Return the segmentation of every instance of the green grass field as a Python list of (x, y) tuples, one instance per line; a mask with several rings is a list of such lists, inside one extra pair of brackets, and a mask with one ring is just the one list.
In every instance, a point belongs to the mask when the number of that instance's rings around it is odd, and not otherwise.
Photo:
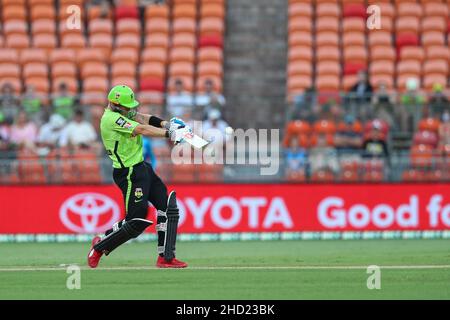
[[(190, 263), (190, 268), (181, 270), (166, 270), (154, 268), (155, 258), (155, 243), (133, 243), (125, 245), (101, 261), (100, 268), (93, 270), (86, 268), (85, 259), (89, 247), (88, 243), (0, 243), (0, 299), (450, 299), (450, 240), (339, 240), (335, 241), (181, 242), (177, 248), (178, 256)], [(79, 264), (81, 268), (81, 290), (66, 289), (67, 272), (60, 264)], [(368, 265), (377, 265), (381, 267), (381, 290), (368, 290), (366, 283), (369, 276), (366, 271)]]

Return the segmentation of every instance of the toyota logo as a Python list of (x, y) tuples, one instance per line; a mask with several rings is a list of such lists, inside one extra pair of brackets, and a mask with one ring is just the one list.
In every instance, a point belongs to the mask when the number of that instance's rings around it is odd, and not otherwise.
[(107, 230), (114, 223), (120, 219), (120, 211), (119, 207), (115, 201), (109, 197), (98, 193), (82, 193), (73, 196), (66, 200), (62, 205), (59, 213), (62, 223), (69, 229), (78, 233), (101, 233)]

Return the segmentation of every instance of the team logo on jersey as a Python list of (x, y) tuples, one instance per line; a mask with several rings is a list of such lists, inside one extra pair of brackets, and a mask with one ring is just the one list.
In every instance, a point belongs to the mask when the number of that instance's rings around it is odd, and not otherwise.
[(136, 198), (140, 198), (144, 195), (143, 194), (142, 188), (136, 188), (135, 191), (135, 196)]
[(120, 117), (116, 120), (116, 124), (120, 126), (120, 127), (124, 127), (124, 126), (127, 122), (124, 118)]

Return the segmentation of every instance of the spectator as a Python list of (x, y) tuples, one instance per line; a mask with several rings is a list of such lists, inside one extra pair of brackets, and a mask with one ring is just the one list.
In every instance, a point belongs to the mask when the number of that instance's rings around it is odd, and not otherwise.
[(175, 79), (175, 93), (170, 94), (167, 99), (168, 112), (172, 115), (171, 116), (181, 117), (187, 111), (184, 109), (191, 109), (193, 105), (193, 98), (191, 94), (185, 91), (183, 81), (180, 79)]
[(330, 170), (337, 174), (339, 168), (336, 149), (328, 145), (327, 140), (327, 135), (323, 134), (318, 135), (316, 146), (310, 149), (309, 161), (311, 172), (315, 172), (319, 170)]
[(335, 143), (338, 153), (341, 157), (350, 158), (357, 160), (360, 158), (360, 153), (362, 145), (362, 137), (361, 133), (355, 131), (353, 127), (354, 127), (356, 120), (354, 116), (349, 114), (344, 117), (344, 129), (337, 132), (335, 138)]
[(84, 115), (82, 109), (76, 109), (73, 120), (66, 126), (65, 133), (61, 142), (61, 146), (69, 146), (85, 148), (93, 148), (98, 151), (99, 146), (96, 142), (97, 134), (94, 128), (90, 122), (84, 120)]
[(443, 145), (450, 145), (450, 110), (446, 109), (443, 113), (442, 116), (442, 120), (439, 129), (439, 136), (440, 144)]
[(375, 118), (381, 119), (387, 122), (392, 129), (396, 124), (394, 117), (394, 105), (392, 104), (390, 96), (387, 91), (385, 82), (381, 82), (376, 92), (373, 97), (374, 115)]
[(352, 102), (353, 101), (357, 103), (358, 104), (367, 103), (371, 102), (373, 89), (368, 79), (366, 71), (362, 70), (361, 69), (358, 73), (358, 78), (356, 84), (350, 89), (351, 97), (350, 97)]
[(207, 115), (209, 111), (214, 108), (221, 110), (225, 105), (225, 99), (222, 94), (215, 92), (215, 88), (214, 83), (212, 79), (206, 78), (204, 84), (205, 82), (205, 93), (196, 96), (196, 105), (199, 106), (205, 107), (205, 114)]
[(427, 112), (427, 110), (424, 110), (424, 105), (426, 101), (425, 97), (419, 90), (419, 80), (416, 78), (409, 78), (406, 82), (406, 92), (400, 98), (401, 105), (397, 107), (400, 113), (400, 126), (403, 131), (412, 131), (416, 126), (418, 120), (422, 118), (422, 112)]
[(205, 140), (212, 140), (214, 144), (225, 146), (225, 143), (228, 141), (229, 137), (226, 132), (226, 128), (229, 127), (228, 123), (221, 119), (221, 112), (216, 109), (211, 109), (208, 114), (208, 120), (204, 121), (202, 129), (203, 129), (203, 136)]
[(299, 147), (299, 140), (297, 136), (293, 136), (290, 141), (290, 147), (285, 151), (285, 155), (286, 173), (298, 172), (306, 167), (307, 161), (307, 151), (303, 148)]
[(37, 141), (41, 147), (48, 149), (59, 147), (64, 134), (65, 134), (64, 127), (66, 123), (65, 119), (61, 115), (57, 114), (53, 114), (50, 118), (51, 119), (40, 128)]
[(67, 120), (73, 117), (73, 109), (76, 101), (74, 96), (68, 92), (68, 88), (66, 82), (61, 82), (58, 87), (58, 91), (53, 98), (53, 112), (61, 115)]
[(14, 89), (11, 83), (5, 82), (1, 88), (0, 105), (0, 111), (7, 120), (11, 121), (16, 118), (20, 108), (20, 102), (18, 98), (14, 93)]
[(373, 121), (373, 126), (369, 135), (364, 141), (362, 146), (363, 152), (363, 158), (388, 158), (389, 154), (386, 141), (381, 131), (381, 126), (377, 121)]
[(450, 107), (449, 102), (447, 98), (443, 93), (443, 87), (441, 84), (437, 83), (433, 85), (433, 93), (429, 102), (430, 112), (431, 110), (431, 116), (434, 117), (438, 118), (442, 116), (443, 112), (446, 110), (450, 110)]
[(30, 120), (34, 122), (39, 125), (42, 123), (42, 117), (43, 113), (41, 109), (41, 101), (39, 97), (35, 94), (34, 87), (33, 85), (29, 85), (26, 87), (26, 91), (22, 98), (22, 105)]
[(27, 115), (24, 111), (20, 111), (17, 116), (14, 124), (12, 125), (10, 138), (12, 143), (18, 148), (20, 149), (24, 148), (29, 149), (34, 149), (37, 136), (37, 129), (36, 125), (28, 120)]
[(1, 112), (0, 113), (0, 151), (8, 150), (10, 146), (10, 124), (5, 120), (7, 120)]

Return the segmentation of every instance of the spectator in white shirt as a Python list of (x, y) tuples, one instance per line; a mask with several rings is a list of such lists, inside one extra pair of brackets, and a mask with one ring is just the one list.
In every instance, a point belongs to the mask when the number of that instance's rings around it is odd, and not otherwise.
[(61, 145), (64, 146), (70, 145), (71, 146), (85, 148), (97, 147), (98, 143), (96, 142), (97, 134), (94, 128), (90, 122), (84, 120), (84, 115), (82, 109), (76, 109), (73, 120), (69, 123), (65, 130), (66, 131), (64, 137), (61, 142)]
[(224, 96), (221, 94), (216, 92), (214, 83), (212, 79), (208, 78), (206, 79), (205, 80), (205, 91), (203, 94), (197, 95), (196, 100), (196, 105), (201, 106), (208, 106), (220, 109), (220, 108), (224, 107), (226, 101), (225, 100)]
[(191, 109), (194, 103), (193, 96), (189, 93), (184, 90), (184, 85), (182, 79), (175, 79), (175, 92), (170, 94), (167, 99), (167, 103), (168, 111), (171, 116), (180, 117), (186, 112), (186, 109)]
[(221, 119), (221, 112), (216, 109), (211, 109), (208, 114), (208, 120), (204, 121), (202, 126), (203, 136), (204, 140), (212, 141), (213, 144), (220, 144), (225, 145), (229, 138), (229, 136), (226, 131), (226, 128), (229, 127), (228, 123)]
[(58, 114), (54, 114), (50, 117), (49, 121), (42, 126), (39, 131), (38, 138), (38, 143), (41, 147), (49, 149), (50, 148), (54, 148), (60, 146), (60, 142), (64, 139), (63, 137), (65, 133), (64, 127), (66, 123), (65, 118)]

